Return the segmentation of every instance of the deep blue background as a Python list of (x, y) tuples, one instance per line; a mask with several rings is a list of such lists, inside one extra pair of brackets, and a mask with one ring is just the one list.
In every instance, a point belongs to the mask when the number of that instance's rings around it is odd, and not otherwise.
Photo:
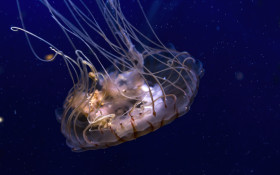
[[(280, 2), (276, 0), (272, 1), (258, 0), (198, 0), (194, 1), (184, 0), (144, 0), (143, 6), (155, 30), (164, 43), (171, 43), (180, 51), (186, 50), (203, 63), (206, 71), (201, 81), (200, 89), (189, 113), (157, 131), (135, 140), (104, 150), (89, 151), (81, 153), (73, 153), (65, 144), (65, 139), (60, 132), (60, 127), (55, 118), (54, 111), (61, 106), (71, 86), (71, 82), (62, 59), (58, 59), (50, 63), (44, 63), (34, 58), (22, 33), (12, 32), (9, 28), (13, 26), (20, 26), (17, 9), (15, 1), (1, 1), (0, 9), (0, 115), (4, 118), (4, 122), (0, 124), (0, 174), (111, 174), (154, 174), (243, 175), (251, 174), (256, 175), (280, 175), (280, 169)], [(58, 28), (50, 17), (48, 11), (37, 1), (21, 0), (22, 10), (27, 29), (62, 47), (67, 51), (71, 51)], [(143, 18), (138, 18), (139, 9), (134, 1), (122, 0), (122, 6), (128, 18), (139, 28), (145, 30)], [(34, 41), (38, 52), (45, 56), (48, 52), (47, 46)], [(58, 5), (59, 10), (64, 11), (65, 7)], [(244, 79), (238, 79), (236, 75), (243, 75)], [(90, 5), (94, 12), (98, 9)]]

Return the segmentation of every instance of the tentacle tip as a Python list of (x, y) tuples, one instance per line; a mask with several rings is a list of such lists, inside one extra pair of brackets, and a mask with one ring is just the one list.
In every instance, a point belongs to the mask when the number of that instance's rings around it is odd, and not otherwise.
[(13, 31), (18, 31), (18, 28), (13, 26), (9, 28)]

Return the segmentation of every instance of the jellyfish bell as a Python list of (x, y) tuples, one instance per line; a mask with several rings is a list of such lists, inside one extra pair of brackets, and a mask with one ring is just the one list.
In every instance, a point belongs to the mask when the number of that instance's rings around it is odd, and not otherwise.
[[(198, 89), (200, 79), (204, 71), (200, 62), (192, 57), (186, 52), (181, 52), (165, 47), (156, 35), (146, 17), (141, 4), (137, 1), (145, 19), (156, 39), (155, 41), (148, 38), (130, 23), (123, 15), (119, 0), (95, 0), (110, 32), (110, 36), (104, 30), (89, 9), (82, 0), (78, 1), (85, 11), (70, 0), (64, 2), (76, 22), (76, 25), (57, 11), (48, 1), (44, 0), (43, 4), (48, 8), (53, 18), (65, 33), (75, 52), (76, 59), (72, 58), (44, 39), (26, 30), (22, 18), (21, 19), (23, 28), (12, 27), (13, 31), (24, 31), (32, 51), (36, 54), (29, 39), (30, 35), (48, 44), (54, 53), (53, 58), (47, 58), (51, 61), (59, 56), (64, 59), (74, 85), (66, 98), (62, 109), (56, 110), (57, 119), (61, 124), (61, 131), (66, 138), (68, 146), (74, 151), (80, 151), (104, 148), (117, 145), (124, 142), (132, 140), (156, 130), (188, 112)], [(92, 53), (91, 59), (79, 50), (69, 35), (78, 38)], [(102, 37), (107, 44), (107, 48), (94, 40), (92, 34)], [(111, 63), (111, 67), (105, 68), (103, 63), (105, 59)], [(19, 2), (18, 7), (21, 17), (21, 12)], [(94, 59), (98, 64), (92, 64)], [(92, 31), (87, 31), (88, 27)]]

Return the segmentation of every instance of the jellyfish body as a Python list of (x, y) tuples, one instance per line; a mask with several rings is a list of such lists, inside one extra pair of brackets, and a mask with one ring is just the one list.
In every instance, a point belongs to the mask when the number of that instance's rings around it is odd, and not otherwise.
[[(67, 144), (75, 151), (105, 148), (119, 144), (139, 137), (156, 130), (188, 112), (191, 104), (197, 92), (200, 78), (202, 77), (204, 71), (201, 63), (193, 58), (186, 52), (179, 52), (175, 50), (166, 48), (161, 42), (155, 34), (157, 41), (153, 41), (148, 38), (131, 24), (123, 15), (119, 0), (113, 0), (108, 1), (100, 0), (95, 0), (111, 32), (111, 38), (105, 33), (96, 20), (94, 16), (83, 2), (79, 1), (88, 14), (87, 15), (75, 4), (70, 0), (64, 1), (77, 23), (77, 26), (71, 23), (56, 10), (52, 6), (47, 0), (43, 2), (49, 10), (55, 20), (65, 33), (73, 35), (83, 42), (92, 52), (93, 58), (101, 65), (94, 65), (88, 57), (74, 46), (77, 58), (76, 60), (71, 58), (58, 49), (53, 45), (47, 42), (55, 53), (55, 57), (59, 55), (63, 57), (69, 69), (70, 74), (74, 84), (65, 101), (62, 115), (58, 119), (61, 123), (61, 130), (67, 140)], [(92, 29), (93, 33), (102, 37), (110, 48), (110, 51), (94, 41), (84, 25)], [(112, 66), (106, 69), (102, 63), (102, 59), (106, 59), (111, 62)], [(13, 27), (13, 31), (22, 30), (36, 37), (45, 42), (43, 39), (22, 29)], [(143, 10), (141, 5), (138, 0), (139, 7)]]

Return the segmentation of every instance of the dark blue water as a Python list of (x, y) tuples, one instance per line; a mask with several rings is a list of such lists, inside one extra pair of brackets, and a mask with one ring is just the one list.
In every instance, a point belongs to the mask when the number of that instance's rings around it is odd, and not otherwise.
[[(109, 149), (74, 153), (66, 146), (64, 137), (60, 132), (60, 126), (55, 117), (55, 109), (61, 107), (68, 91), (71, 87), (71, 81), (62, 58), (49, 63), (44, 63), (36, 59), (32, 54), (22, 32), (11, 32), (10, 26), (21, 26), (15, 1), (1, 1), (0, 8), (1, 36), (0, 41), (0, 116), (4, 119), (0, 126), (0, 174), (74, 174), (78, 175), (85, 174), (175, 174), (208, 175), (280, 175), (280, 34), (280, 2), (276, 1), (252, 0), (243, 1), (231, 0), (199, 0), (195, 1), (181, 0), (143, 0), (143, 6), (155, 30), (163, 43), (175, 46), (177, 50), (190, 52), (194, 57), (202, 62), (206, 71), (201, 81), (200, 88), (189, 113), (157, 131), (135, 140)], [(37, 1), (21, 0), (23, 16), (27, 29), (47, 39), (71, 54), (71, 48), (64, 37), (61, 31), (52, 20), (47, 10)], [(123, 10), (129, 20), (141, 30), (148, 31), (146, 27), (136, 2), (121, 0)], [(47, 46), (33, 39), (37, 52), (43, 56), (50, 52)], [(61, 11), (67, 10), (57, 0), (57, 8)], [(93, 12), (97, 12), (97, 6), (89, 5)]]

